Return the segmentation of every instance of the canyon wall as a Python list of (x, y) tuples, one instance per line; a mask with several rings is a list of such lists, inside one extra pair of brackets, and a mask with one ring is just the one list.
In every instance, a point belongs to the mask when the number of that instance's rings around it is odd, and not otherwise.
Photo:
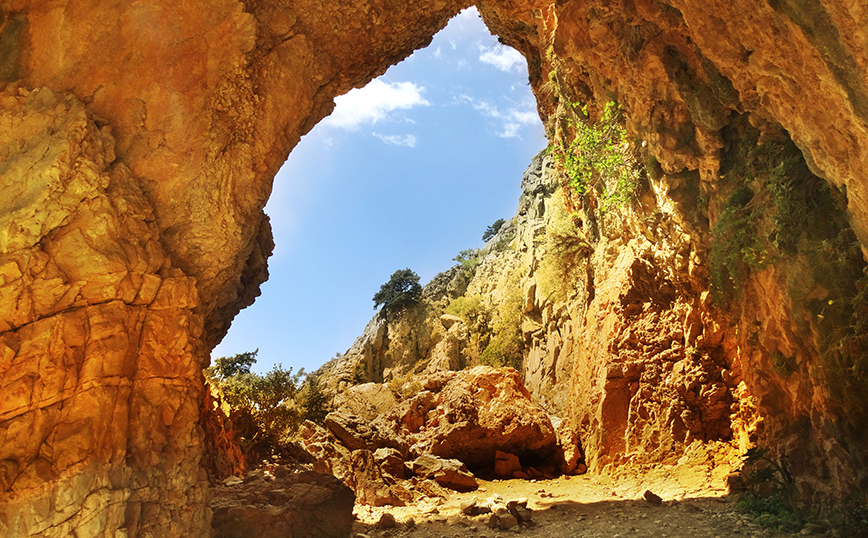
[[(199, 412), (205, 398), (201, 370), (237, 312), (254, 301), (273, 242), (263, 208), (275, 172), (299, 139), (334, 108), (333, 97), (365, 83), (421, 46), (469, 1), (265, 2), (129, 2), (1, 0), (0, 16), (0, 391), (0, 536), (204, 536), (209, 534)], [(592, 103), (619, 102), (631, 137), (645, 142), (649, 169), (660, 171), (638, 220), (611, 219), (602, 233), (593, 232), (593, 259), (603, 242), (611, 288), (582, 278), (593, 300), (555, 310), (529, 293), (524, 317), (545, 323), (545, 332), (527, 325), (533, 349), (571, 356), (570, 392), (560, 400), (572, 431), (601, 462), (618, 463), (631, 445), (617, 433), (626, 420), (651, 436), (662, 428), (659, 416), (640, 419), (644, 401), (664, 401), (676, 393), (689, 404), (663, 423), (684, 426), (671, 436), (713, 438), (729, 436), (724, 425), (695, 428), (691, 410), (714, 414), (742, 383), (764, 420), (756, 441), (785, 448), (820, 496), (866, 486), (862, 434), (867, 407), (858, 397), (862, 351), (860, 260), (850, 251), (868, 246), (866, 107), (868, 48), (865, 5), (840, 1), (700, 2), (688, 0), (579, 1), (498, 0), (477, 3), (488, 26), (527, 57), (530, 79), (551, 141), (570, 140), (575, 102)], [(715, 229), (748, 186), (754, 197), (766, 192), (737, 173), (754, 160), (744, 139), (788, 147), (790, 138), (808, 171), (791, 190), (839, 188), (821, 219), (835, 225), (826, 234), (810, 233), (773, 263), (740, 261), (736, 299), (713, 306), (708, 296)], [(639, 389), (656, 374), (632, 369), (635, 354), (664, 355), (668, 344), (684, 382), (649, 394)], [(586, 223), (594, 222), (594, 199), (565, 197)], [(828, 260), (834, 282), (809, 270), (818, 256)], [(569, 354), (551, 335), (562, 325), (573, 336)], [(829, 355), (828, 333), (848, 345)], [(652, 207), (661, 208), (656, 228), (631, 224), (657, 218)], [(835, 375), (852, 381), (828, 388)], [(662, 334), (680, 325), (682, 338)]]
[(463, 5), (451, 2), (414, 3), (276, 2), (68, 2), (3, 0), (0, 11), (0, 311), (0, 536), (209, 536), (208, 488), (200, 466), (203, 439), (198, 416), (205, 397), (201, 370), (235, 314), (257, 296), (272, 246), (268, 220), (262, 212), (276, 171), (300, 137), (333, 108), (333, 97), (363, 84), (428, 41)]

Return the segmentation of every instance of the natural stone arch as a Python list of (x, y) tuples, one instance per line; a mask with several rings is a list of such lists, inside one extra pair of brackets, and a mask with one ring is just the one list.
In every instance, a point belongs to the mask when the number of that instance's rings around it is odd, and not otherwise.
[[(111, 534), (123, 527), (129, 536), (207, 534), (205, 483), (200, 473), (201, 435), (196, 425), (202, 398), (201, 366), (237, 311), (251, 302), (265, 276), (271, 236), (263, 210), (274, 174), (298, 139), (331, 110), (333, 97), (361, 85), (426, 43), (467, 1), (272, 2), (116, 3), (7, 0), (1, 4), (2, 99), (0, 257), (0, 367), (4, 396), (0, 409), (3, 511), (0, 526), (9, 535)], [(866, 34), (861, 7), (829, 0), (808, 11), (793, 1), (760, 6), (748, 0), (709, 3), (692, 0), (609, 2), (499, 0), (476, 3), (489, 27), (525, 55), (542, 114), (554, 117), (559, 103), (545, 98), (542, 86), (554, 69), (566, 95), (591, 99), (615, 95), (629, 113), (631, 132), (644, 138), (666, 172), (693, 168), (713, 190), (722, 130), (731, 114), (749, 112), (756, 122), (783, 124), (817, 172), (847, 190), (854, 226), (866, 245), (866, 79)], [(838, 457), (844, 475), (851, 463)]]

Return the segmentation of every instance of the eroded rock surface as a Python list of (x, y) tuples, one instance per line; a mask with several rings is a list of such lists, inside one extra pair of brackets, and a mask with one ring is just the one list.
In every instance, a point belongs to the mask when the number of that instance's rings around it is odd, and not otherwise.
[[(512, 451), (513, 465), (508, 477), (529, 475), (522, 473), (525, 469), (539, 477), (544, 475), (534, 465), (547, 469), (550, 476), (558, 472), (552, 461), (557, 452), (557, 437), (548, 415), (532, 402), (515, 369), (479, 366), (462, 372), (445, 372), (419, 377), (420, 386), (428, 388), (396, 405), (386, 414), (367, 421), (340, 410), (327, 415), (324, 428), (306, 422), (302, 432), (305, 448), (315, 458), (314, 469), (329, 472), (340, 478), (355, 491), (358, 503), (376, 506), (387, 504), (402, 505), (423, 495), (440, 496), (440, 486), (458, 491), (475, 490), (477, 482), (473, 472), (495, 473), (500, 449)], [(360, 407), (359, 395), (366, 394), (372, 398), (370, 405), (382, 399), (380, 391), (368, 386), (351, 400)]]
[[(6, 0), (0, 4), (0, 404), (0, 534), (15, 536), (205, 536), (209, 531), (199, 416), (203, 400), (202, 368), (234, 316), (258, 294), (273, 242), (263, 210), (275, 171), (300, 138), (333, 108), (333, 97), (363, 84), (428, 41), (468, 1), (248, 2), (217, 0), (197, 3)], [(523, 330), (533, 382), (545, 401), (569, 412), (562, 435), (586, 443), (592, 461), (618, 463), (638, 452), (733, 436), (741, 445), (757, 442), (789, 452), (803, 496), (834, 496), (866, 488), (864, 426), (868, 412), (859, 381), (862, 260), (850, 251), (868, 246), (868, 45), (864, 5), (836, 0), (813, 2), (588, 1), (494, 0), (478, 2), (488, 27), (524, 54), (549, 136), (569, 133), (570, 103), (618, 99), (632, 136), (643, 139), (658, 175), (639, 209), (595, 225), (593, 200), (570, 201), (589, 226), (591, 253), (584, 293), (560, 305), (540, 297), (526, 280)], [(827, 214), (836, 231), (810, 240), (826, 250), (796, 250), (751, 272), (742, 282), (742, 301), (716, 311), (708, 300), (711, 233), (740, 187), (732, 180), (733, 163), (751, 151), (741, 140), (792, 140), (813, 173), (845, 192), (835, 195), (849, 212)], [(467, 326), (469, 346), (441, 322), (440, 312), (412, 336), (428, 360), (451, 368), (474, 356), (473, 327)], [(397, 377), (411, 367), (409, 358), (392, 355), (403, 331), (388, 335), (375, 324), (372, 339), (358, 350), (371, 382)], [(431, 303), (446, 302), (464, 292), (453, 277), (443, 294), (430, 295)], [(527, 248), (541, 227), (528, 227), (519, 242)], [(794, 185), (795, 192), (819, 192), (812, 183)], [(824, 335), (848, 342), (838, 349)]]
[(352, 527), (354, 495), (351, 490), (331, 475), (308, 472), (293, 472), (279, 477), (262, 474), (245, 479), (241, 484), (222, 485), (215, 488), (214, 497), (210, 504), (213, 514), (212, 524), (215, 538), (245, 538), (253, 536), (264, 538), (342, 538), (348, 536)]

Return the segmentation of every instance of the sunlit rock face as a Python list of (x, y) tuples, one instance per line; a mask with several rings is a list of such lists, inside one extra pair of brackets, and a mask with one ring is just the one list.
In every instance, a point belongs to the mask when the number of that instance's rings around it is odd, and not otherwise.
[[(0, 536), (206, 536), (210, 530), (198, 419), (203, 395), (201, 367), (239, 309), (250, 304), (267, 275), (265, 261), (273, 245), (263, 210), (275, 171), (301, 136), (333, 109), (333, 97), (363, 84), (426, 43), (468, 1), (270, 2), (125, 2), (6, 0), (0, 3), (0, 476)], [(543, 119), (561, 118), (562, 100), (617, 99), (626, 112), (631, 133), (643, 139), (666, 175), (695, 170), (699, 189), (710, 200), (689, 243), (700, 265), (706, 262), (710, 226), (719, 218), (727, 185), (720, 165), (747, 124), (770, 137), (782, 127), (802, 151), (813, 172), (845, 190), (851, 222), (863, 246), (868, 245), (867, 186), (862, 172), (868, 163), (865, 7), (840, 1), (806, 2), (588, 1), (537, 2), (504, 0), (479, 3), (489, 27), (525, 55)], [(865, 476), (859, 437), (841, 418), (851, 411), (849, 400), (830, 394), (810, 323), (785, 289), (795, 265), (755, 274), (745, 286), (749, 295), (726, 341), (731, 370), (757, 397), (767, 425), (758, 440), (803, 446), (797, 460), (821, 493), (854, 487)], [(787, 377), (772, 370), (776, 356), (795, 357), (798, 368)], [(582, 424), (581, 383), (574, 378), (573, 421)], [(578, 350), (575, 360), (593, 366), (594, 353)], [(818, 289), (811, 298), (831, 301)]]
[[(644, 144), (662, 184), (652, 191), (668, 225), (661, 227), (651, 219), (643, 235), (652, 240), (651, 254), (669, 250), (672, 259), (652, 261), (650, 269), (641, 271), (643, 254), (628, 246), (611, 255), (627, 258), (620, 274), (595, 282), (599, 295), (588, 306), (573, 355), (569, 422), (587, 446), (589, 459), (602, 463), (622, 460), (636, 441), (642, 449), (658, 450), (656, 438), (694, 431), (702, 437), (726, 437), (726, 427), (699, 427), (706, 418), (718, 417), (727, 397), (716, 392), (731, 384), (732, 436), (777, 450), (797, 473), (801, 498), (832, 496), (867, 486), (864, 428), (867, 406), (861, 394), (864, 343), (864, 262), (857, 254), (868, 246), (865, 165), (867, 55), (864, 7), (844, 2), (663, 2), (639, 0), (634, 2), (484, 2), (478, 7), (490, 28), (526, 55), (531, 80), (550, 138), (564, 132), (569, 103), (617, 101), (626, 113), (629, 133)], [(714, 254), (727, 251), (724, 229), (740, 189), (747, 185), (761, 211), (752, 213), (758, 223), (756, 233), (774, 243), (737, 284), (734, 299), (715, 302), (708, 292), (715, 275)], [(780, 233), (781, 201), (758, 180), (781, 161), (763, 163), (746, 173), (740, 166), (756, 149), (789, 144), (788, 137), (800, 151), (800, 165), (839, 189), (828, 194), (824, 184), (807, 173), (786, 172), (783, 182), (811, 201), (795, 212), (803, 227), (787, 243)], [(642, 390), (644, 372), (629, 367), (636, 350), (657, 355), (664, 334), (682, 335), (688, 350), (680, 388), (667, 361), (659, 360), (666, 382), (651, 394)], [(695, 377), (696, 359), (704, 355), (718, 365), (714, 374)], [(669, 409), (667, 390), (692, 404), (690, 409)], [(629, 295), (642, 309), (631, 312), (626, 309)], [(680, 419), (660, 421), (663, 413), (681, 414)], [(594, 268), (612, 268), (612, 261), (603, 261)], [(659, 309), (660, 298), (671, 305)]]
[(210, 532), (206, 480), (200, 466), (203, 433), (198, 424), (203, 395), (202, 369), (235, 313), (252, 302), (267, 274), (265, 261), (272, 247), (268, 221), (262, 212), (275, 172), (299, 138), (333, 108), (332, 97), (364, 83), (424, 44), (463, 6), (456, 2), (261, 2), (76, 2), (0, 2), (0, 386), (0, 536), (207, 536)]

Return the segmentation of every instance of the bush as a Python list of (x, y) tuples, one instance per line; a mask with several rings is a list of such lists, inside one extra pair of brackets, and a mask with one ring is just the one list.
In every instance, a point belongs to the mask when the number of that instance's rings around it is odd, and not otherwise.
[(303, 418), (318, 424), (322, 424), (326, 415), (329, 413), (331, 406), (330, 400), (320, 387), (318, 378), (309, 376), (299, 397), (300, 406), (303, 411)]
[(419, 282), (419, 276), (414, 272), (408, 268), (408, 269), (399, 270), (392, 274), (389, 281), (381, 286), (380, 290), (373, 296), (374, 306), (376, 310), (380, 305), (389, 310), (402, 308), (417, 302), (421, 299), (422, 292), (422, 288)]
[(216, 359), (215, 366), (206, 370), (209, 380), (232, 410), (231, 417), (242, 440), (242, 447), (246, 455), (272, 452), (284, 446), (290, 436), (296, 431), (301, 420), (301, 413), (296, 404), (295, 399), (300, 378), (303, 374), (303, 370), (293, 375), (291, 367), (285, 371), (279, 363), (263, 376), (249, 371), (255, 360), (257, 351)]
[(474, 323), (479, 315), (485, 313), (485, 309), (482, 303), (482, 297), (479, 295), (474, 295), (469, 297), (463, 296), (456, 298), (447, 306), (446, 313), (460, 317), (469, 328)]
[(765, 448), (756, 447), (747, 451), (743, 456), (743, 467), (739, 470), (747, 490), (736, 506), (737, 510), (753, 515), (757, 524), (765, 528), (774, 528), (792, 532), (800, 530), (805, 522), (801, 515), (796, 512), (794, 499), (795, 489), (794, 480), (787, 468), (784, 460), (774, 460)]
[(462, 267), (467, 278), (472, 278), (479, 263), (479, 249), (467, 249), (462, 251), (456, 256), (452, 260), (457, 261)]
[(559, 189), (552, 197), (549, 203), (549, 221), (546, 228), (545, 254), (541, 262), (537, 277), (537, 281), (541, 295), (554, 302), (564, 302), (576, 292), (576, 284), (581, 282), (581, 264), (590, 254), (592, 249), (573, 217), (565, 209), (562, 193)]
[(492, 339), (480, 357), (480, 362), (493, 367), (508, 366), (520, 371), (523, 360), (524, 341), (521, 329), (522, 315), (522, 297), (521, 290), (518, 284), (518, 274), (511, 276), (505, 290), (503, 302), (497, 310), (497, 319), (494, 326)]
[(744, 133), (740, 132), (740, 144), (733, 146), (724, 157), (721, 174), (732, 186), (732, 193), (728, 198), (713, 229), (709, 261), (713, 297), (719, 306), (724, 306), (739, 294), (743, 283), (750, 273), (799, 254), (825, 248), (849, 227), (845, 211), (827, 182), (811, 173), (800, 151), (789, 138), (760, 142), (759, 133), (749, 127)]
[[(639, 179), (642, 167), (630, 147), (625, 129), (622, 125), (623, 119), (620, 106), (613, 102), (608, 102), (599, 121), (593, 124), (589, 121), (587, 106), (578, 109), (582, 115), (577, 120), (569, 123), (575, 127), (575, 138), (568, 144), (563, 140), (559, 145), (551, 147), (552, 154), (567, 175), (569, 184), (578, 195), (583, 196), (588, 194), (590, 188), (597, 187), (603, 191), (601, 210), (606, 211), (612, 207), (622, 205), (635, 197), (639, 187)], [(577, 108), (577, 104), (573, 104), (573, 108)]]

